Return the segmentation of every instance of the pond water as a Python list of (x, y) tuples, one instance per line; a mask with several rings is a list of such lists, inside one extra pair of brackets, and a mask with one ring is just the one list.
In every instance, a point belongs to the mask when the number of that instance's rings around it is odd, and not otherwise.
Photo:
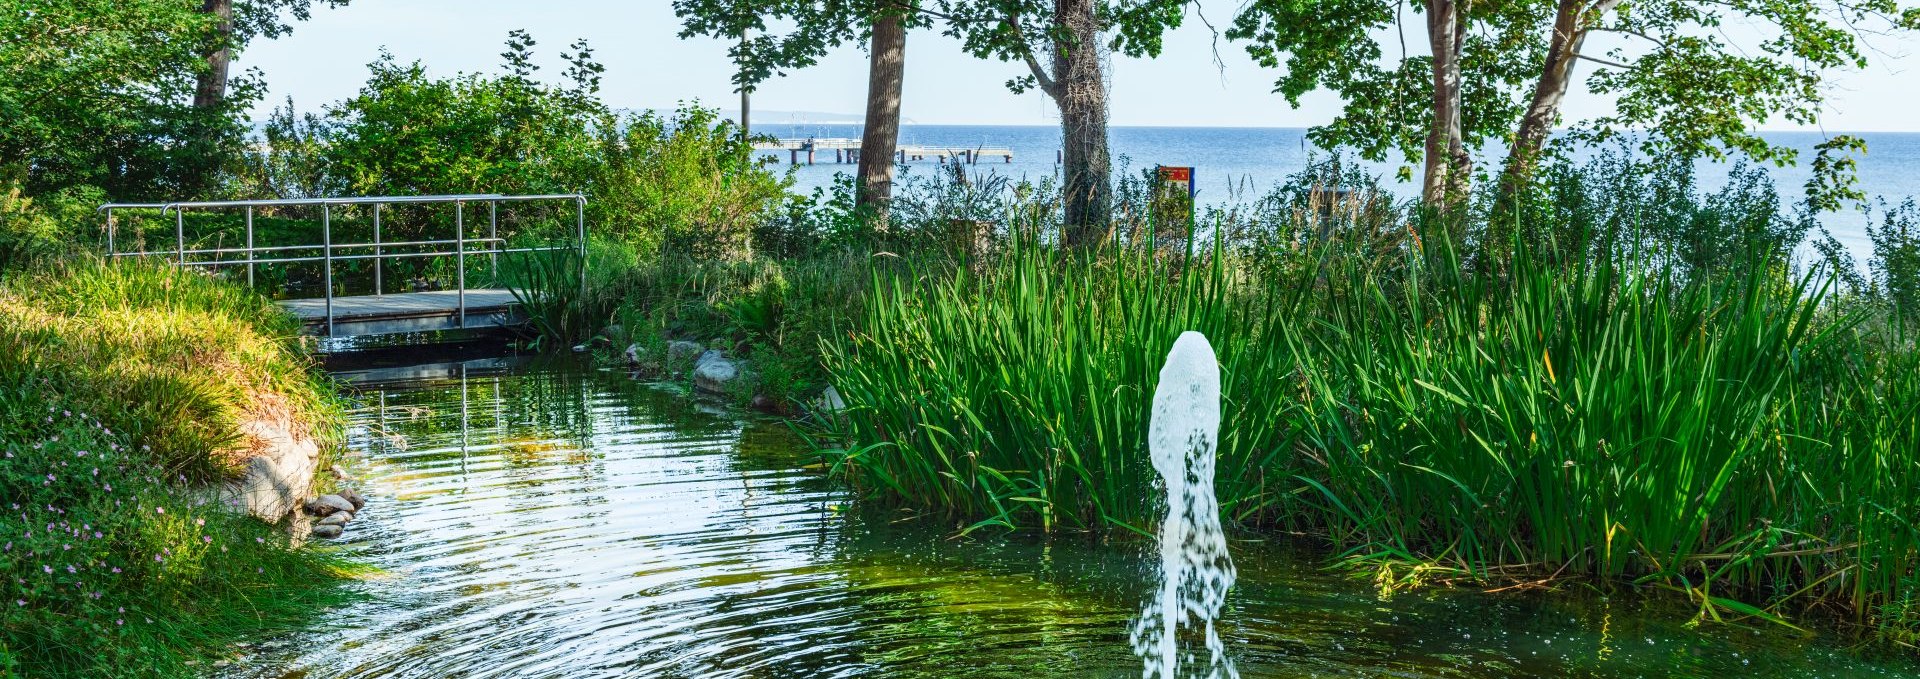
[[(694, 402), (670, 386), (650, 385), (573, 361), (479, 361), (357, 374), (347, 467), (372, 504), (350, 527), (339, 548), (379, 571), (354, 585), (366, 594), (307, 633), (261, 646), (227, 675), (283, 677), (968, 677), (1139, 676), (1126, 633), (1153, 581), (1154, 547), (1137, 539), (1101, 545), (1081, 537), (957, 538), (954, 523), (848, 506), (851, 497), (826, 480), (786, 425)], [(1266, 542), (1239, 539), (1230, 545), (1240, 576), (1223, 613), (1222, 634), (1242, 676), (1530, 677), (1535, 676), (1905, 676), (1920, 670), (1907, 658), (1862, 658), (1831, 639), (1733, 625), (1686, 629), (1686, 605), (1584, 591), (1506, 594), (1439, 588), (1390, 595), (1326, 569), (1327, 554)]]

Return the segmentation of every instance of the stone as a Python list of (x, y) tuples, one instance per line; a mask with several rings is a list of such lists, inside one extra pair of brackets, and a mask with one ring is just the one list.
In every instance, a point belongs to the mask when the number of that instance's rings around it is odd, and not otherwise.
[(350, 488), (344, 488), (335, 493), (353, 505), (353, 512), (359, 512), (367, 503), (366, 499)]
[(675, 341), (668, 344), (667, 349), (667, 361), (669, 365), (687, 365), (701, 356), (704, 348), (698, 343), (687, 341)]
[(314, 525), (309, 534), (312, 538), (327, 539), (340, 537), (344, 531), (344, 526), (340, 525), (323, 525)]
[(330, 514), (317, 521), (315, 526), (343, 526), (353, 518), (352, 512), (339, 511)]
[(831, 415), (843, 412), (848, 407), (835, 387), (828, 385), (814, 401), (812, 405), (816, 411)]
[(318, 465), (319, 447), (310, 436), (297, 434), (289, 417), (283, 415), (272, 419), (260, 419), (242, 423), (240, 428), (254, 454), (245, 461), (241, 478), (225, 487), (226, 498), (231, 505), (244, 508), (247, 512), (268, 523), (277, 523), (300, 507), (301, 499), (309, 494)]
[(597, 335), (598, 338), (603, 339), (610, 343), (616, 343), (625, 339), (626, 333), (622, 325), (616, 324), (612, 324), (602, 329)]
[(623, 357), (628, 364), (637, 366), (642, 364), (645, 354), (644, 350), (639, 344), (635, 343), (628, 346), (623, 353)]
[(728, 394), (732, 386), (740, 379), (744, 372), (740, 363), (728, 358), (720, 350), (709, 350), (701, 354), (694, 367), (694, 385), (697, 390), (712, 394)]
[(305, 508), (309, 513), (319, 516), (326, 516), (340, 511), (351, 512), (355, 510), (354, 504), (338, 495), (329, 494), (317, 497), (307, 502)]
[(777, 404), (771, 397), (765, 394), (756, 394), (751, 399), (750, 406), (752, 409), (764, 412), (775, 412), (777, 409)]

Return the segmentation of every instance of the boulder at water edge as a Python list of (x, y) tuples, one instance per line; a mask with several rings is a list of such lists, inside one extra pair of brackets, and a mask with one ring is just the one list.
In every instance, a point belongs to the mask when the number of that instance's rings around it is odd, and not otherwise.
[(319, 516), (326, 516), (338, 512), (353, 512), (356, 508), (351, 502), (338, 495), (328, 494), (309, 500), (304, 507), (309, 513)]
[(316, 522), (315, 526), (343, 526), (353, 518), (352, 512), (340, 511), (328, 515)]
[(365, 507), (367, 500), (351, 488), (343, 488), (336, 494), (350, 503), (353, 507), (352, 511), (357, 512)]
[(312, 538), (328, 539), (340, 537), (344, 531), (343, 525), (329, 525), (323, 524), (314, 526), (309, 534)]
[(689, 341), (673, 341), (668, 344), (666, 354), (666, 361), (669, 366), (685, 366), (698, 359), (703, 351), (702, 345)]
[(694, 383), (697, 390), (713, 394), (725, 394), (730, 392), (732, 386), (742, 375), (744, 371), (739, 363), (726, 357), (720, 350), (708, 350), (701, 355), (694, 367)]

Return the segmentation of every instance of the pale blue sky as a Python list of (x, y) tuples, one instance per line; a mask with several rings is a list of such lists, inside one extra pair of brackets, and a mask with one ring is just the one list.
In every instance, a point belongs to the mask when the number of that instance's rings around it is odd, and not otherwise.
[[(607, 68), (603, 96), (613, 107), (658, 108), (694, 100), (713, 107), (736, 107), (724, 44), (711, 39), (677, 39), (678, 23), (667, 0), (517, 0), (355, 0), (348, 8), (315, 10), (314, 20), (297, 25), (292, 36), (252, 44), (237, 64), (264, 70), (271, 90), (266, 107), (292, 96), (301, 108), (310, 109), (353, 95), (366, 76), (366, 65), (383, 45), (403, 61), (422, 60), (435, 74), (497, 69), (505, 33), (517, 27), (532, 31), (547, 75), (559, 77), (558, 54), (577, 38), (588, 39)], [(1113, 58), (1111, 108), (1114, 125), (1304, 127), (1324, 122), (1337, 111), (1338, 100), (1321, 92), (1311, 96), (1298, 111), (1270, 91), (1275, 72), (1255, 67), (1239, 44), (1220, 41), (1218, 52), (1225, 66), (1215, 64), (1212, 32), (1190, 15), (1187, 24), (1170, 36), (1163, 56), (1153, 60)], [(976, 59), (961, 53), (956, 42), (928, 31), (909, 35), (903, 114), (913, 122), (957, 124), (1054, 124), (1051, 106), (1041, 93), (1013, 95), (1003, 82), (1024, 73), (1024, 66)], [(1866, 71), (1836, 75), (1823, 128), (1829, 131), (1920, 130), (1920, 57), (1909, 56), (1920, 41), (1907, 37), (1875, 41), (1877, 62)], [(811, 68), (763, 85), (753, 100), (755, 109), (858, 113), (864, 104), (866, 58), (861, 50), (846, 47)], [(1566, 109), (1572, 118), (1604, 114), (1610, 104), (1578, 93), (1570, 98)], [(1217, 0), (1200, 5), (1214, 25), (1223, 28), (1240, 2)], [(1419, 44), (1418, 25), (1409, 26), (1409, 43)], [(1785, 124), (1768, 124), (1767, 129), (1795, 129)]]

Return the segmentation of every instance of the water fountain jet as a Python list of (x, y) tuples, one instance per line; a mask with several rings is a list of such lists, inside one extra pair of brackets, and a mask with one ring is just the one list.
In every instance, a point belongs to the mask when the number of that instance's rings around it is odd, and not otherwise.
[(1189, 330), (1177, 339), (1162, 368), (1153, 401), (1149, 438), (1150, 456), (1166, 490), (1167, 512), (1159, 531), (1161, 587), (1146, 604), (1130, 635), (1133, 650), (1143, 663), (1145, 677), (1168, 679), (1181, 675), (1178, 630), (1183, 626), (1203, 628), (1208, 657), (1203, 672), (1194, 676), (1238, 677), (1215, 625), (1236, 576), (1219, 520), (1219, 508), (1214, 489), (1216, 447), (1220, 422), (1220, 383), (1217, 359), (1205, 336)]

